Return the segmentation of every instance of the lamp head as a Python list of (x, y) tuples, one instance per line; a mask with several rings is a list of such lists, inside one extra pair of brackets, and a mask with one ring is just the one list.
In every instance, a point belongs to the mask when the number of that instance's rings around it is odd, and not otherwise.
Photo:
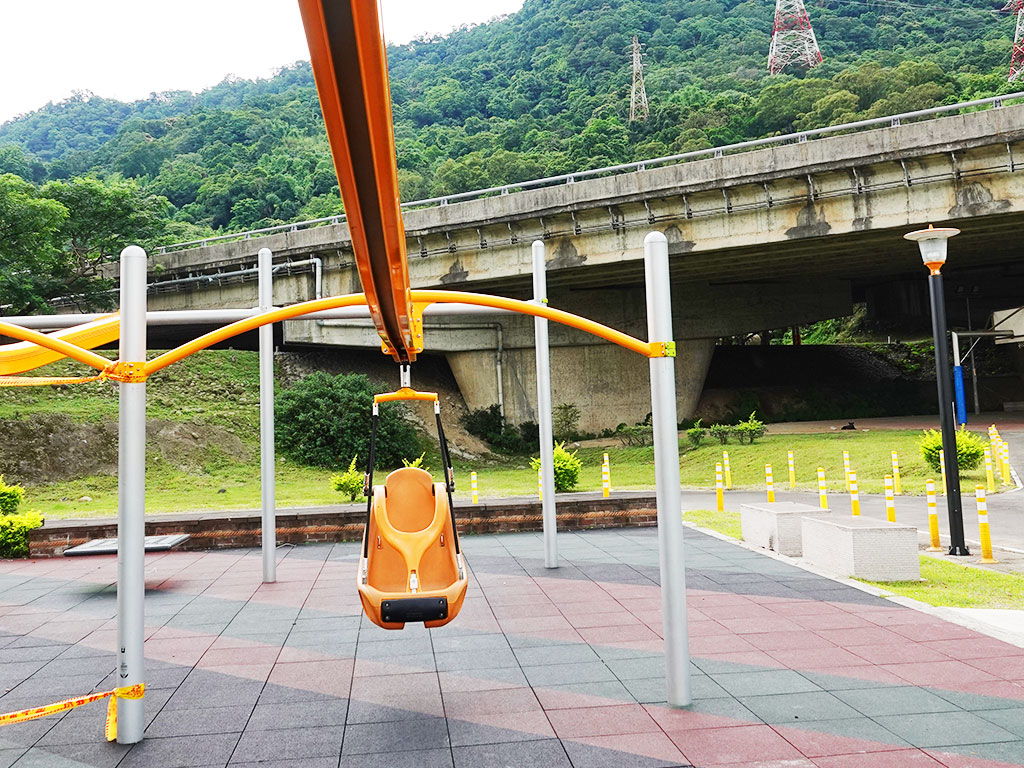
[(916, 241), (919, 246), (923, 262), (929, 269), (931, 275), (938, 275), (947, 257), (948, 239), (959, 234), (961, 230), (953, 228), (936, 228), (930, 224), (928, 228), (905, 234), (905, 239)]

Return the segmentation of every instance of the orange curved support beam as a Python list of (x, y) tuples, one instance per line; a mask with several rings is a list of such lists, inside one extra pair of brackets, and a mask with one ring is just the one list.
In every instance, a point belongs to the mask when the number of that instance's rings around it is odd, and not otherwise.
[(403, 224), (401, 214), (393, 127), (385, 47), (375, 0), (299, 0), (314, 76), (344, 205), (357, 268), (372, 318), (388, 352), (399, 362), (411, 362), (416, 357)]
[(492, 307), (545, 318), (592, 334), (647, 357), (666, 356), (661, 344), (651, 344), (599, 323), (561, 310), (530, 302), (502, 297), (464, 292), (436, 290), (412, 290), (411, 294), (413, 302), (418, 304), (447, 303), (459, 303)]
[(27, 344), (14, 344), (0, 347), (0, 375), (10, 375), (26, 372), (63, 358), (68, 357), (101, 371), (109, 367), (112, 361), (78, 345), (98, 346), (119, 338), (119, 319), (114, 316), (51, 334), (46, 334), (0, 320), (0, 335), (18, 339)]
[(427, 401), (438, 402), (438, 397), (437, 393), (417, 391), (406, 387), (404, 387), (394, 392), (378, 394), (374, 396), (374, 403), (397, 401)]
[(360, 293), (317, 299), (287, 306), (237, 321), (208, 333), (160, 355), (146, 363), (145, 374), (148, 376), (188, 356), (215, 344), (246, 332), (257, 329), (265, 325), (299, 317), (303, 315), (336, 308), (365, 305), (367, 301), (365, 295)]

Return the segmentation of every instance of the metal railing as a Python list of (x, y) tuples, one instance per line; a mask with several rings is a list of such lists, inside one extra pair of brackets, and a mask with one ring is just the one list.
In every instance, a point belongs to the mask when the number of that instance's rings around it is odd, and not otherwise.
[[(630, 173), (701, 159), (722, 157), (727, 154), (765, 147), (806, 142), (811, 139), (838, 133), (882, 126), (899, 126), (905, 121), (958, 112), (962, 110), (983, 107), (1001, 108), (1007, 101), (1024, 99), (1024, 91), (904, 113), (758, 139), (646, 160), (609, 166), (590, 170), (402, 203), (403, 210), (441, 206), (493, 196), (548, 187), (566, 185), (579, 181), (603, 176)], [(156, 248), (157, 253), (209, 245), (214, 243), (248, 239), (270, 234), (292, 232), (345, 221), (345, 214), (215, 236)]]

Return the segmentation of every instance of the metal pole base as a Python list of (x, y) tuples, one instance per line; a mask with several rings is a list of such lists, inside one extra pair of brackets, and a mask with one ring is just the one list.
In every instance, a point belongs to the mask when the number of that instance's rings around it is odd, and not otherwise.
[(961, 545), (952, 545), (948, 551), (948, 555), (953, 556), (970, 556), (971, 554), (965, 543), (965, 545), (959, 546)]

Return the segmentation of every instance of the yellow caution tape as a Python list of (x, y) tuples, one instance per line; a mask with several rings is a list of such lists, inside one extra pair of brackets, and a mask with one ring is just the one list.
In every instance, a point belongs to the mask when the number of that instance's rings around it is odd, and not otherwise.
[(142, 383), (146, 381), (145, 362), (133, 362), (113, 361), (97, 375), (86, 377), (44, 377), (0, 376), (0, 387), (54, 386), (87, 383), (103, 380), (111, 380), (126, 383)]
[(117, 724), (117, 699), (141, 699), (144, 695), (145, 684), (138, 684), (133, 686), (121, 687), (108, 691), (68, 699), (52, 704), (5, 714), (0, 714), (0, 726), (4, 726), (36, 719), (68, 710), (109, 697), (105, 732), (107, 740), (111, 741), (116, 738)]

